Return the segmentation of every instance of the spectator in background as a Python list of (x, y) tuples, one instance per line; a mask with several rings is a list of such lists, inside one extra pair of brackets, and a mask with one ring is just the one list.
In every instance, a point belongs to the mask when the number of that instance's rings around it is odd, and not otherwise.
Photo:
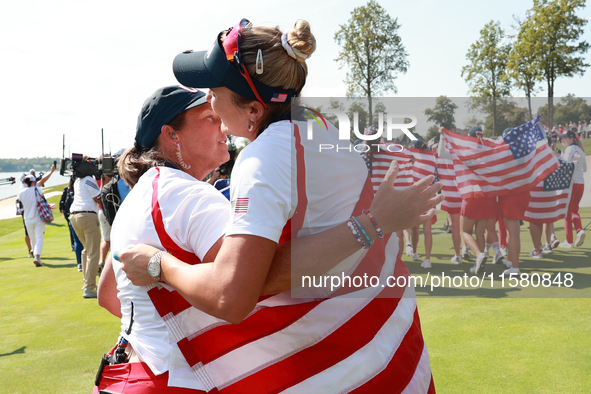
[(585, 232), (582, 227), (582, 223), (579, 213), (579, 204), (584, 192), (584, 177), (583, 173), (587, 171), (586, 162), (586, 153), (581, 142), (577, 137), (574, 132), (569, 130), (564, 134), (559, 135), (562, 145), (566, 147), (561, 157), (568, 163), (575, 162), (575, 170), (573, 176), (573, 187), (567, 213), (564, 222), (564, 227), (566, 235), (566, 240), (558, 245), (562, 248), (573, 248), (573, 236), (572, 228), (574, 224), (577, 233), (574, 246), (579, 247), (584, 243), (585, 237)]
[[(102, 201), (99, 201), (99, 210), (98, 215), (100, 224), (102, 241), (100, 245), (100, 254), (99, 258), (98, 275), (101, 272), (110, 249), (110, 239), (111, 225), (106, 216), (104, 212), (103, 207)], [(112, 180), (112, 176), (105, 174), (101, 174), (101, 184), (99, 185), (101, 188), (106, 185)]]
[[(120, 204), (123, 202), (130, 190), (130, 187), (125, 182), (119, 175), (116, 176), (117, 180), (117, 189), (120, 199)], [(120, 157), (125, 151), (125, 149), (121, 149), (112, 156), (115, 158), (117, 164)]]
[(97, 298), (96, 285), (96, 278), (98, 271), (99, 256), (101, 237), (98, 216), (99, 209), (98, 204), (101, 193), (97, 182), (94, 177), (88, 175), (81, 178), (76, 178), (74, 185), (74, 201), (70, 209), (71, 215), (70, 219), (76, 234), (84, 247), (82, 254), (82, 270), (84, 275), (83, 298)]
[(49, 179), (55, 170), (55, 164), (53, 164), (50, 169), (50, 170), (49, 174), (43, 176), (43, 172), (38, 178), (36, 175), (35, 169), (31, 169), (29, 174), (35, 176), (37, 184), (37, 186), (41, 188), (44, 187), (45, 182)]
[(130, 188), (121, 177), (117, 181), (117, 186), (120, 198), (121, 198), (121, 203), (124, 201), (130, 190)]
[(43, 265), (40, 257), (42, 251), (44, 238), (45, 224), (41, 219), (37, 207), (37, 194), (42, 196), (43, 194), (42, 190), (36, 185), (36, 179), (34, 175), (30, 175), (24, 178), (24, 180), (26, 187), (19, 190), (17, 197), (22, 203), (24, 210), (23, 217), (24, 217), (31, 243), (33, 247), (34, 261), (33, 261), (36, 267), (40, 267)]
[(74, 251), (74, 238), (75, 232), (71, 229), (71, 225), (69, 219), (69, 209), (73, 201), (74, 195), (73, 184), (75, 179), (72, 175), (70, 178), (69, 185), (64, 188), (60, 199), (59, 206), (60, 213), (62, 213), (68, 224), (70, 231), (70, 236), (72, 251)]
[(206, 181), (211, 184), (225, 196), (229, 201), (230, 197), (230, 179), (227, 178), (226, 169), (222, 166), (215, 169), (211, 178)]
[(28, 187), (24, 180), (30, 175), (24, 172), (20, 177), (21, 185), (17, 193), (16, 206), (17, 204), (17, 215), (21, 215), (23, 220), (23, 226), (25, 230), (25, 240), (27, 247), (28, 253), (29, 251), (28, 257), (33, 258), (34, 256), (31, 244), (26, 225), (24, 212), (24, 208), (22, 202), (18, 198), (18, 194), (22, 190), (26, 189)]
[(71, 175), (69, 185), (65, 187), (59, 204), (60, 213), (63, 213), (69, 227), (72, 249), (75, 253), (77, 261), (77, 268), (79, 272), (82, 272), (81, 256), (82, 254), (83, 246), (76, 234), (69, 219), (70, 219), (70, 208), (74, 200), (74, 187), (75, 177)]

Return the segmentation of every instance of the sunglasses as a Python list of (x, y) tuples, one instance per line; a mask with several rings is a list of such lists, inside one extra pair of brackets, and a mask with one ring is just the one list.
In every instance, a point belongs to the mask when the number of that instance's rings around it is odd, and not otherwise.
[(251, 24), (248, 19), (243, 18), (241, 21), (228, 30), (223, 41), (223, 46), (227, 60), (237, 65), (237, 67), (240, 73), (246, 80), (257, 99), (267, 110), (267, 105), (263, 100), (259, 94), (241, 58), (240, 47), (242, 30)]

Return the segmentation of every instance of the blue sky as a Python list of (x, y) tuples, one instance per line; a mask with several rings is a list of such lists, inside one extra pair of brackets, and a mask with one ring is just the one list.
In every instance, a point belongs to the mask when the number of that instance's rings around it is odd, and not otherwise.
[[(315, 97), (345, 96), (344, 72), (335, 61), (339, 49), (333, 38), (340, 25), (346, 23), (354, 7), (364, 5), (365, 1), (299, 1), (291, 2), (265, 1), (250, 2), (238, 1), (215, 2), (176, 0), (163, 1), (109, 0), (94, 2), (83, 0), (26, 0), (5, 4), (0, 19), (2, 61), (0, 65), (0, 107), (4, 139), (0, 147), (0, 158), (47, 156), (62, 156), (62, 135), (66, 134), (66, 155), (71, 152), (99, 155), (101, 149), (100, 130), (104, 129), (106, 151), (129, 147), (133, 141), (137, 116), (144, 100), (159, 87), (175, 83), (171, 68), (173, 56), (186, 49), (208, 49), (219, 31), (229, 27), (245, 16), (255, 24), (278, 25), (283, 30), (290, 29), (298, 18), (309, 20), (317, 40), (317, 50), (308, 63), (310, 74), (303, 95)], [(465, 55), (470, 45), (478, 39), (480, 29), (491, 20), (498, 20), (510, 35), (514, 16), (522, 17), (533, 2), (520, 0), (488, 2), (419, 0), (411, 1), (388, 0), (379, 2), (401, 25), (399, 33), (409, 55), (410, 70), (397, 78), (398, 97), (435, 97), (442, 94), (452, 97), (466, 97), (469, 88), (461, 77), (461, 68), (466, 64)], [(555, 97), (572, 93), (580, 97), (591, 97), (591, 77), (588, 70), (587, 76), (556, 80)], [(591, 21), (591, 8), (586, 8), (578, 14)], [(587, 24), (584, 39), (591, 43), (591, 25)], [(544, 86), (536, 96), (546, 96)], [(591, 54), (587, 53), (586, 62), (591, 64)], [(522, 92), (515, 91), (514, 96), (523, 96)]]

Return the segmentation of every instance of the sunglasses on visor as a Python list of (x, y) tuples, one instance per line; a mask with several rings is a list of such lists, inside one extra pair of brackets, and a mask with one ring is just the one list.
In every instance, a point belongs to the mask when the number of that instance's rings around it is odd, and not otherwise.
[(240, 73), (245, 79), (259, 102), (267, 109), (267, 105), (260, 96), (242, 60), (240, 50), (241, 36), (242, 30), (251, 24), (248, 19), (243, 18), (241, 21), (228, 30), (222, 44), (227, 60), (235, 64), (237, 67)]

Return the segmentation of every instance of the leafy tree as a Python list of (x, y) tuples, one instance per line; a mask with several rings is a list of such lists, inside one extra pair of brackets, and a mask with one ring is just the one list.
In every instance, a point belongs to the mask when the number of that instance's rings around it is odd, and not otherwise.
[[(566, 95), (568, 96), (563, 97), (559, 103), (554, 108), (554, 118), (555, 124), (565, 125), (572, 121), (575, 122), (587, 120), (591, 120), (591, 106), (582, 98), (578, 98), (571, 94)], [(548, 122), (548, 104), (538, 109), (538, 112), (541, 116), (544, 123)]]
[[(514, 128), (527, 122), (530, 118), (528, 118), (529, 112), (525, 109), (518, 106), (510, 100), (502, 98), (498, 100), (498, 115), (496, 120), (498, 129), (501, 133), (505, 128)], [(484, 124), (485, 126), (485, 136), (490, 137), (492, 136), (492, 120), (493, 122), (492, 114), (489, 114), (486, 119)]]
[(492, 113), (492, 125), (493, 135), (497, 135), (497, 127), (496, 123), (497, 113), (497, 98), (501, 97), (508, 96), (510, 92), (510, 81), (506, 73), (510, 45), (502, 43), (505, 34), (499, 22), (489, 21), (480, 32), (480, 37), (476, 42), (472, 44), (466, 56), (466, 58), (470, 63), (462, 68), (462, 74), (469, 86), (472, 97), (480, 99), (472, 102), (482, 109)]
[(400, 26), (396, 18), (391, 18), (384, 9), (375, 0), (371, 0), (364, 6), (357, 7), (351, 12), (351, 17), (347, 23), (340, 26), (334, 37), (337, 44), (341, 46), (338, 58), (334, 60), (349, 67), (345, 82), (348, 86), (347, 97), (353, 97), (362, 95), (368, 98), (368, 119), (373, 121), (372, 98), (388, 91), (397, 92), (394, 81), (399, 73), (405, 73), (408, 68), (407, 54), (403, 45), (401, 38), (397, 33)]
[[(353, 133), (353, 127), (357, 125), (359, 133), (363, 134), (365, 126), (369, 124), (368, 121), (369, 118), (368, 113), (364, 105), (359, 101), (354, 101), (350, 106), (347, 112), (350, 122), (350, 132), (351, 140), (354, 141), (359, 138)], [(358, 121), (359, 122), (355, 123), (354, 117), (354, 113), (358, 113)]]
[(475, 115), (466, 121), (466, 122), (464, 126), (466, 129), (470, 129), (472, 127), (477, 126), (481, 126), (484, 122), (480, 119), (478, 119)]
[(583, 75), (588, 66), (581, 55), (587, 52), (589, 45), (586, 41), (577, 42), (582, 34), (587, 20), (576, 16), (577, 9), (585, 7), (585, 0), (534, 0), (534, 7), (527, 12), (527, 23), (522, 26), (524, 43), (532, 48), (534, 65), (540, 72), (542, 79), (546, 81), (548, 94), (548, 126), (552, 127), (554, 123), (554, 105), (553, 101), (555, 81), (559, 77), (571, 77), (575, 75)]
[[(325, 113), (322, 105), (314, 109), (323, 115), (326, 120), (331, 123), (338, 129), (339, 127), (338, 117), (334, 114), (326, 112)], [(341, 111), (345, 112), (345, 107), (343, 103), (337, 99), (331, 97), (329, 100), (329, 104), (327, 110), (335, 109)]]
[(52, 158), (44, 156), (44, 157), (29, 158), (9, 159), (0, 159), (0, 172), (27, 172), (33, 168), (38, 172), (48, 171), (55, 160), (57, 163), (56, 170), (58, 170), (59, 172), (60, 158)]
[(439, 126), (451, 130), (455, 128), (455, 119), (454, 117), (455, 111), (458, 107), (453, 101), (447, 98), (447, 96), (442, 95), (437, 98), (435, 107), (433, 109), (427, 108), (424, 114), (428, 116), (427, 121), (437, 123), (435, 124)]
[(436, 138), (435, 142), (438, 142), (440, 134), (439, 133), (439, 126), (436, 125), (432, 125), (428, 130), (425, 140), (428, 141), (433, 138), (435, 137)]
[(541, 74), (539, 69), (535, 63), (534, 49), (530, 42), (527, 42), (526, 33), (530, 28), (531, 20), (527, 20), (521, 24), (517, 39), (509, 55), (509, 60), (507, 66), (508, 75), (512, 80), (515, 87), (525, 92), (528, 101), (529, 119), (533, 118), (531, 104), (531, 96), (536, 90), (536, 82), (541, 81)]

